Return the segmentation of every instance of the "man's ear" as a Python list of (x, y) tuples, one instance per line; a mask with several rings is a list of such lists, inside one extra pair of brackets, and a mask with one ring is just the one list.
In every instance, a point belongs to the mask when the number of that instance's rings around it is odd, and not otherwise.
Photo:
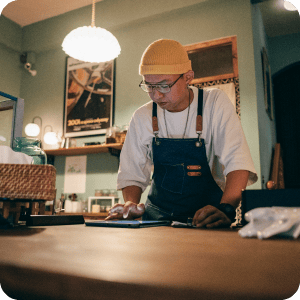
[(185, 79), (187, 84), (191, 84), (190, 83), (194, 78), (194, 71), (191, 70), (185, 73)]

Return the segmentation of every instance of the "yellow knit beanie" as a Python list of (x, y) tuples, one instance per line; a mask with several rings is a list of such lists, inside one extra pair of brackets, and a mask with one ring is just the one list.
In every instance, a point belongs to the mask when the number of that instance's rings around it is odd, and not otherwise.
[(183, 46), (178, 42), (174, 40), (166, 39), (161, 39), (154, 42), (147, 47), (142, 56), (141, 61), (139, 67), (139, 75), (156, 74), (182, 74), (187, 72), (192, 69), (191, 62), (188, 57), (187, 53)]

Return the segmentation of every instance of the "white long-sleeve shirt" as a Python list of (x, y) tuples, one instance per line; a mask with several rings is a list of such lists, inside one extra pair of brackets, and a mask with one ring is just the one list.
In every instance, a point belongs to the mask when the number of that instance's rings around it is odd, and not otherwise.
[[(212, 174), (216, 182), (223, 191), (225, 187), (225, 178), (228, 173), (235, 170), (248, 170), (250, 173), (248, 184), (249, 186), (257, 181), (257, 176), (251, 156), (249, 148), (244, 135), (240, 121), (231, 102), (227, 96), (223, 91), (216, 89), (204, 90), (203, 103), (203, 126), (202, 137), (205, 141), (206, 153), (209, 166)], [(117, 182), (117, 189), (119, 190), (127, 186), (135, 185), (140, 187), (144, 191), (149, 184), (151, 172), (152, 160), (152, 140), (154, 136), (152, 125), (152, 112), (153, 102), (150, 101), (135, 111), (132, 117), (120, 157), (120, 163)], [(163, 110), (157, 105), (157, 113), (159, 132), (158, 136), (162, 138), (168, 138), (167, 131), (168, 129), (169, 138), (182, 138), (186, 124), (188, 113), (188, 108), (180, 112), (173, 112), (165, 111), (165, 115), (167, 126), (166, 130)], [(185, 138), (197, 138), (196, 127), (196, 121), (198, 101), (198, 88), (190, 86), (194, 94), (194, 98), (190, 106), (190, 110), (186, 130)]]

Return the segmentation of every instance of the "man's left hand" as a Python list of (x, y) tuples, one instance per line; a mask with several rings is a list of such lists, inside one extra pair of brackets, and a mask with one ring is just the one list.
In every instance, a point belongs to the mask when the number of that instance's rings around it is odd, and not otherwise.
[(195, 213), (192, 224), (197, 227), (202, 228), (211, 228), (224, 227), (228, 227), (230, 226), (232, 222), (231, 221), (223, 212), (219, 210), (216, 207), (209, 205), (206, 206), (200, 209)]

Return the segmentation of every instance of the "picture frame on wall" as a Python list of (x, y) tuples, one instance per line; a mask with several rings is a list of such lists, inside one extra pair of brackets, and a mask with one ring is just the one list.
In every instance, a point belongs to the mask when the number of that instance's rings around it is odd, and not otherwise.
[(65, 92), (64, 115), (64, 137), (81, 137), (105, 134), (107, 129), (111, 127), (113, 123), (114, 87), (114, 60), (108, 62), (98, 63), (90, 63), (77, 60), (71, 57), (67, 57), (66, 64), (66, 81)]
[(263, 46), (261, 55), (262, 57), (263, 77), (264, 92), (264, 96), (265, 108), (270, 120), (274, 120), (273, 107), (273, 94), (272, 77), (271, 70), (266, 49)]

